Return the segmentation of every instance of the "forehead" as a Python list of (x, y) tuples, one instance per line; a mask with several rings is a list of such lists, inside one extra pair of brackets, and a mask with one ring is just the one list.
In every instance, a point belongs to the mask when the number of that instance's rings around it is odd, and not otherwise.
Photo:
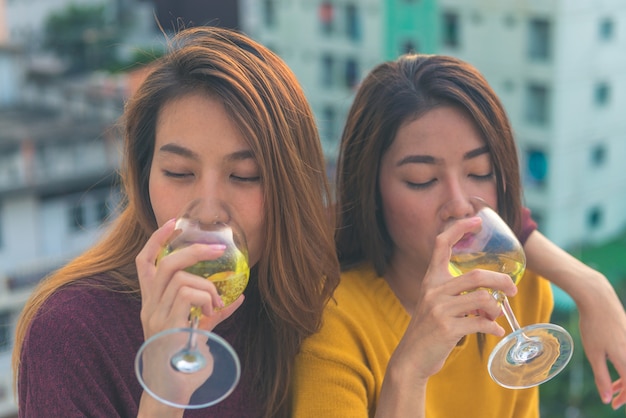
[(455, 107), (443, 106), (432, 109), (415, 119), (408, 120), (401, 125), (396, 134), (390, 150), (403, 153), (416, 152), (435, 155), (442, 157), (459, 153), (464, 153), (475, 148), (484, 147), (486, 143), (476, 124), (467, 112)]

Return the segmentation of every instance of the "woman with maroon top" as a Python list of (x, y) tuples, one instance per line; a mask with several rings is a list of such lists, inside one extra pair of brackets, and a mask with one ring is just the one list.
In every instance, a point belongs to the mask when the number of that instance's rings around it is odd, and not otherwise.
[[(207, 27), (184, 30), (172, 39), (170, 52), (158, 61), (125, 110), (125, 148), (122, 177), (126, 198), (120, 215), (101, 241), (40, 284), (26, 306), (18, 325), (13, 361), (19, 396), (20, 417), (178, 417), (285, 417), (289, 415), (288, 389), (295, 356), (303, 339), (318, 329), (323, 305), (338, 282), (338, 267), (326, 204), (330, 201), (323, 156), (314, 118), (295, 77), (280, 58), (261, 45), (233, 31)], [(241, 358), (242, 374), (239, 385), (229, 397), (211, 408), (184, 411), (163, 405), (142, 390), (134, 373), (134, 357), (144, 340), (165, 329), (187, 326), (189, 307), (201, 306), (204, 316), (200, 326), (227, 339)], [(179, 251), (169, 262), (155, 265), (158, 253), (173, 229), (172, 220), (188, 202), (200, 196), (210, 200), (241, 226), (248, 241), (251, 276), (243, 297), (222, 311), (213, 310), (221, 305), (213, 283), (183, 271), (197, 261), (218, 256), (210, 246), (194, 246)]]

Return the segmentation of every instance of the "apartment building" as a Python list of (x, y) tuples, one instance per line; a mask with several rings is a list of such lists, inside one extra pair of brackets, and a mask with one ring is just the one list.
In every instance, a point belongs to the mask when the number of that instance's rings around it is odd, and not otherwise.
[(524, 0), (489, 2), (477, 0), (439, 0), (442, 27), (441, 52), (465, 59), (480, 69), (500, 96), (512, 122), (519, 146), (526, 201), (543, 232), (559, 245), (570, 249), (585, 243), (602, 243), (622, 232), (626, 226), (626, 174), (621, 161), (626, 158), (626, 118), (622, 115), (626, 101), (626, 3), (618, 0), (552, 0), (538, 1)]

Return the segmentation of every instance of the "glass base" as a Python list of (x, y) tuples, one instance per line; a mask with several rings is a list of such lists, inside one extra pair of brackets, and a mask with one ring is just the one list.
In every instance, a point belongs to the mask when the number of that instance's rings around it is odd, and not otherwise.
[(571, 335), (559, 325), (547, 324), (534, 324), (520, 329), (504, 337), (496, 346), (490, 354), (488, 365), (489, 373), (495, 382), (506, 388), (517, 389), (527, 388), (539, 385), (551, 379), (563, 370), (570, 360), (573, 353), (573, 341)]
[(187, 409), (198, 409), (217, 404), (231, 394), (240, 379), (241, 368), (238, 356), (228, 342), (216, 334), (203, 330), (194, 330), (198, 349), (206, 361), (205, 365), (196, 371), (184, 370), (176, 370), (172, 364), (172, 359), (185, 348), (190, 336), (191, 328), (175, 328), (158, 333), (144, 342), (138, 351), (135, 361), (135, 371), (142, 388), (153, 397), (163, 403), (176, 408)]

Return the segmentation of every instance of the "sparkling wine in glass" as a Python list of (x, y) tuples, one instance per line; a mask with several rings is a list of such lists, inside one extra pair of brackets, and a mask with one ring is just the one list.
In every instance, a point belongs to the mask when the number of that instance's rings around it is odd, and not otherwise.
[[(515, 389), (533, 387), (549, 380), (562, 371), (571, 358), (573, 351), (573, 341), (569, 333), (558, 325), (547, 323), (536, 324), (520, 327), (507, 298), (502, 292), (490, 290), (491, 294), (501, 303), (504, 314), (513, 332), (504, 337), (491, 352), (488, 363), (489, 372), (493, 380), (504, 387)], [(450, 271), (457, 276), (475, 269), (490, 270), (508, 274), (517, 285), (525, 272), (526, 260), (523, 248), (511, 230), (501, 217), (481, 199), (472, 196), (471, 201), (476, 216), (482, 219), (481, 231), (467, 234), (452, 248), (450, 263)]]
[[(229, 344), (215, 333), (197, 328), (202, 314), (198, 307), (192, 307), (189, 314), (190, 327), (170, 329), (157, 334), (145, 341), (138, 351), (135, 362), (136, 374), (143, 388), (152, 396), (167, 405), (179, 408), (195, 409), (214, 405), (229, 395), (238, 383), (241, 371), (238, 356)], [(174, 232), (160, 253), (157, 262), (170, 254), (195, 243), (224, 245), (226, 249), (218, 259), (200, 261), (184, 270), (213, 282), (225, 306), (231, 305), (243, 292), (249, 280), (248, 254), (244, 234), (234, 222), (218, 222), (201, 198), (191, 202), (177, 221)]]

